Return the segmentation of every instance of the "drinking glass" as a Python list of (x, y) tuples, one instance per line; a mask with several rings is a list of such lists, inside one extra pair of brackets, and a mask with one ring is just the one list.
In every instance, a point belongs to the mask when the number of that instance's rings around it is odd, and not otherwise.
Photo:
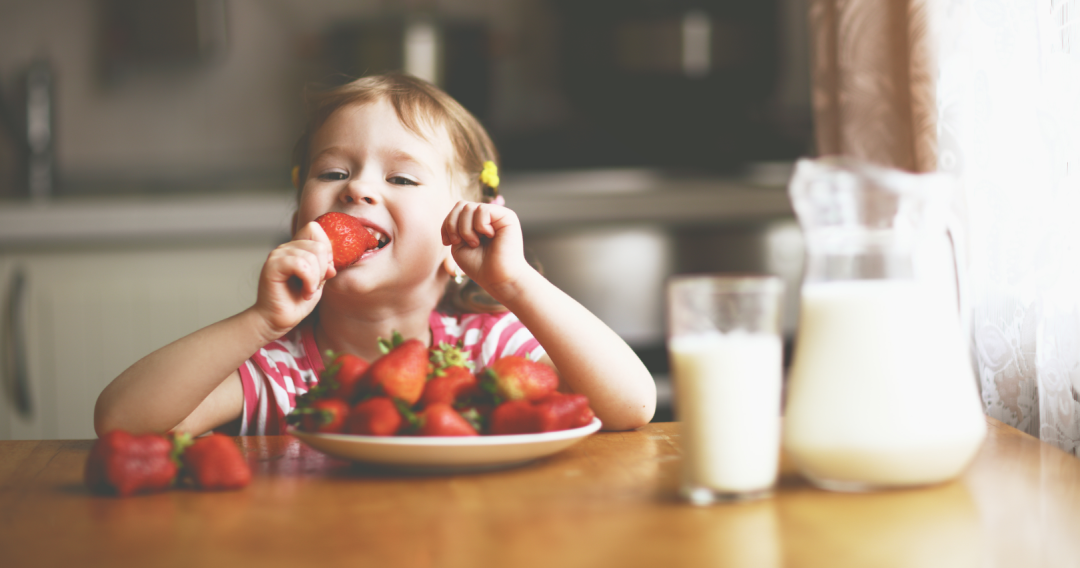
[(782, 369), (782, 343), (780, 325), (784, 284), (778, 277), (745, 275), (674, 276), (668, 283), (668, 350), (670, 358), (677, 419), (681, 422), (683, 458), (681, 495), (694, 504), (703, 505), (715, 502), (760, 498), (770, 495), (776, 482), (779, 458)]

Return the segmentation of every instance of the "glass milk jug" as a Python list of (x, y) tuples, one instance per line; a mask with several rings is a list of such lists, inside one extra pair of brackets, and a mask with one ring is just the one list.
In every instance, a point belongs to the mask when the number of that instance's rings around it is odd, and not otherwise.
[[(952, 190), (951, 178), (938, 174), (910, 174), (841, 158), (799, 161), (788, 190), (805, 239), (807, 254), (795, 351), (790, 371), (784, 429), (784, 447), (802, 474), (821, 488), (842, 491), (859, 491), (937, 483), (956, 477), (972, 459), (985, 435), (986, 425), (959, 320), (956, 265), (941, 218)], [(948, 263), (948, 279), (923, 268), (935, 252)]]

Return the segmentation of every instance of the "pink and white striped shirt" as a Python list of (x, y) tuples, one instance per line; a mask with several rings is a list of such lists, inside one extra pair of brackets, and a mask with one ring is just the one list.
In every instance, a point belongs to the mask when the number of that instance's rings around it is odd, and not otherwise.
[[(295, 408), (295, 398), (316, 385), (324, 365), (314, 338), (313, 329), (309, 322), (304, 322), (282, 337), (264, 346), (239, 368), (244, 397), (244, 402), (238, 435), (270, 435), (284, 433), (286, 428), (285, 416)], [(432, 312), (429, 323), (432, 334), (432, 345), (460, 343), (478, 371), (499, 358), (509, 355), (517, 355), (539, 360), (546, 352), (513, 313), (448, 315)]]

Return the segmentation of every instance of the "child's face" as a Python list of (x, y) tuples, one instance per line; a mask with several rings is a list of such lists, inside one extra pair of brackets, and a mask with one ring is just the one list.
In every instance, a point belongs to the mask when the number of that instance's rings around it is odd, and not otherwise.
[(455, 203), (452, 187), (452, 148), (446, 136), (435, 135), (423, 138), (404, 127), (387, 101), (345, 106), (334, 112), (311, 139), (311, 164), (302, 191), (297, 217), (298, 227), (331, 210), (354, 215), (389, 242), (381, 248), (367, 252), (358, 263), (342, 271), (329, 283), (360, 292), (389, 287), (409, 287), (433, 282), (448, 251), (441, 241), (441, 224)]

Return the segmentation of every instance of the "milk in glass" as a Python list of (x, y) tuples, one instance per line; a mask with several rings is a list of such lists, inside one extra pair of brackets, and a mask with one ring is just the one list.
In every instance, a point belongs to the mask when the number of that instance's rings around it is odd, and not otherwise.
[(738, 331), (723, 333), (714, 331), (671, 337), (668, 342), (675, 393), (675, 408), (680, 418), (684, 450), (684, 488), (701, 488), (722, 494), (767, 491), (774, 485), (777, 473), (780, 431), (780, 405), (782, 346), (779, 335)]

